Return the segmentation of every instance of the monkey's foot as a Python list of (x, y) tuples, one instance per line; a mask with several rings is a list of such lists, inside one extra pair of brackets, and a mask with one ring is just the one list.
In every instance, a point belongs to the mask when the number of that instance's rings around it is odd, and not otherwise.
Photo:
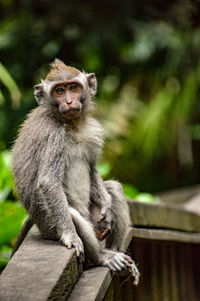
[(131, 258), (131, 257), (121, 252), (118, 252), (110, 250), (104, 250), (101, 255), (100, 262), (100, 263), (102, 266), (106, 266), (112, 271), (116, 273), (123, 274), (129, 272), (130, 272), (133, 277), (134, 277), (134, 281), (133, 284), (138, 286), (140, 274), (134, 262)]
[(68, 249), (75, 248), (77, 258), (78, 256), (81, 263), (82, 262), (84, 261), (84, 249), (83, 244), (79, 236), (72, 233), (65, 233), (63, 234), (62, 235), (60, 240), (62, 241), (62, 242)]
[(126, 259), (129, 264), (129, 265), (128, 269), (134, 279), (133, 283), (136, 287), (138, 285), (139, 281), (140, 274), (136, 266), (134, 261), (127, 255), (126, 254)]

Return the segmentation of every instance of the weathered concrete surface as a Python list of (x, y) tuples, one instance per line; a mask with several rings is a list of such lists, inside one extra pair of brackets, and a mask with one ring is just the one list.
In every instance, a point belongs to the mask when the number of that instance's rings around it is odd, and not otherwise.
[[(0, 280), (0, 301), (23, 301), (66, 300), (73, 288), (73, 291), (69, 298), (70, 301), (98, 301), (102, 300), (111, 281), (112, 276), (108, 268), (98, 267), (92, 268), (83, 272), (76, 285), (75, 284), (82, 270), (82, 266), (78, 264), (74, 249), (69, 250), (57, 242), (42, 239), (35, 225), (34, 226), (19, 249), (15, 254), (3, 273)], [(179, 194), (178, 190), (174, 195), (170, 192), (169, 195), (165, 194), (163, 198), (168, 201), (165, 203), (161, 202), (151, 204), (138, 202), (129, 200), (132, 223), (136, 226), (129, 231), (124, 248), (125, 251), (133, 237), (151, 240), (159, 240), (195, 243), (200, 243), (200, 194), (196, 195), (200, 188), (195, 187), (194, 189), (185, 189)], [(170, 203), (176, 199), (176, 204)], [(178, 197), (182, 200), (180, 203)]]
[(64, 300), (72, 289), (80, 273), (80, 267), (77, 263), (74, 249), (69, 250), (65, 247), (57, 242), (42, 239), (36, 226), (34, 226), (29, 233), (21, 246), (7, 266), (3, 272), (0, 279), (0, 301), (29, 301), (60, 300)]
[(200, 214), (199, 209), (200, 205), (197, 201), (190, 205), (190, 211), (187, 207), (187, 202), (178, 205), (176, 204), (159, 202), (161, 203), (144, 203), (136, 201), (129, 200), (129, 205), (130, 209), (131, 219), (134, 225), (139, 227), (143, 226), (152, 228), (153, 227), (159, 228), (172, 229), (189, 232), (200, 232)]
[(200, 194), (198, 194), (194, 196), (182, 205), (182, 208), (188, 212), (192, 212), (197, 214), (200, 218)]
[(161, 192), (156, 195), (157, 196), (163, 201), (161, 202), (177, 204), (182, 204), (185, 202), (186, 202), (194, 196), (198, 194), (200, 194), (200, 185), (192, 185), (194, 186), (185, 187), (174, 189), (169, 190), (164, 192)]
[(200, 244), (200, 233), (192, 233), (184, 232), (173, 230), (161, 229), (151, 229), (137, 228), (133, 228), (133, 237), (138, 238), (146, 239), (150, 240), (165, 241), (172, 241), (196, 244)]
[[(104, 267), (94, 267), (92, 268), (87, 270), (83, 272), (80, 278), (74, 288), (72, 293), (69, 298), (69, 301), (101, 301), (105, 295), (108, 288), (111, 282), (112, 278), (111, 272), (110, 272), (108, 268)], [(124, 243), (123, 250), (125, 251), (129, 245), (133, 237), (133, 232), (134, 232), (132, 228), (129, 228), (129, 232), (128, 232)]]
[(103, 298), (109, 286), (112, 279), (111, 273), (110, 272), (108, 268), (104, 267), (94, 267), (83, 272), (74, 289), (68, 300), (69, 301), (99, 301), (103, 300)]

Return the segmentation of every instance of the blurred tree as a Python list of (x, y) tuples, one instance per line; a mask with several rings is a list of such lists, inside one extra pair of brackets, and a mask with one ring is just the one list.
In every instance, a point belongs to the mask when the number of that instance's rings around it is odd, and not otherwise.
[(199, 122), (200, 116), (199, 96), (200, 18), (200, 4), (196, 1), (184, 0), (164, 2), (160, 0), (152, 1), (129, 1), (123, 2), (115, 0), (94, 2), (88, 0), (62, 1), (57, 2), (50, 0), (36, 1), (14, 0), (3, 0), (0, 4), (0, 57), (4, 65), (20, 87), (22, 98), (21, 107), (14, 110), (11, 96), (0, 82), (0, 88), (6, 101), (0, 103), (0, 145), (2, 149), (10, 147), (19, 125), (23, 120), (26, 113), (36, 105), (32, 95), (32, 88), (46, 72), (49, 64), (55, 57), (61, 58), (68, 64), (74, 65), (78, 68), (96, 72), (99, 81), (98, 108), (97, 115), (104, 124), (108, 137), (102, 161), (104, 165), (109, 166), (107, 176), (114, 176), (124, 182), (133, 183), (141, 189), (151, 191), (159, 190), (175, 186), (186, 185), (199, 182), (200, 178), (199, 142), (200, 134)]

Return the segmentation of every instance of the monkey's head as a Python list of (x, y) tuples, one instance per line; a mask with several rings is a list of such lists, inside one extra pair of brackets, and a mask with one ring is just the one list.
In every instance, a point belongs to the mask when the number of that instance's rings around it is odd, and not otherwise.
[(56, 110), (63, 117), (70, 120), (86, 114), (86, 113), (90, 111), (92, 102), (91, 98), (96, 94), (97, 84), (96, 78), (94, 73), (89, 73), (82, 72), (72, 67), (66, 65), (60, 60), (56, 59), (51, 65), (51, 69), (44, 80), (39, 84), (34, 87), (34, 94), (39, 105), (47, 105), (51, 107), (54, 111)]

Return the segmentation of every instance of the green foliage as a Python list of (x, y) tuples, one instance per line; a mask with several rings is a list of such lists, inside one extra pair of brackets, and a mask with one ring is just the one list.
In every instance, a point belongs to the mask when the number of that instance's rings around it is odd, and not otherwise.
[(12, 175), (11, 170), (11, 153), (8, 151), (2, 151), (4, 152), (0, 152), (0, 202), (5, 201), (10, 194), (14, 191), (14, 184)]
[[(194, 183), (200, 180), (199, 170), (200, 162), (198, 154), (199, 146), (199, 135), (200, 112), (198, 103), (200, 87), (199, 77), (200, 71), (200, 26), (195, 20), (199, 20), (200, 14), (198, 8), (191, 5), (189, 0), (182, 2), (163, 2), (161, 6), (157, 3), (151, 1), (118, 3), (113, 14), (113, 4), (102, 1), (93, 3), (78, 0), (77, 2), (60, 0), (59, 5), (50, 0), (43, 2), (23, 1), (17, 4), (12, 1), (3, 1), (0, 5), (0, 48), (1, 60), (6, 69), (0, 65), (0, 109), (0, 149), (10, 148), (10, 143), (16, 135), (16, 130), (27, 112), (36, 105), (33, 99), (33, 87), (47, 72), (49, 63), (56, 57), (63, 59), (66, 63), (87, 71), (96, 72), (99, 80), (98, 109), (97, 116), (103, 123), (108, 137), (102, 161), (110, 167), (99, 167), (104, 169), (103, 174), (107, 177), (115, 177), (123, 182), (132, 183), (141, 189), (147, 191), (161, 190), (170, 187)], [(14, 109), (15, 97), (19, 94), (9, 77), (8, 72), (20, 87), (22, 97), (21, 106)]]
[[(18, 87), (16, 83), (11, 76), (7, 70), (0, 61), (0, 80), (8, 90), (10, 93), (11, 98), (12, 102), (12, 108), (15, 109), (19, 108), (20, 106), (20, 100), (21, 94)], [(5, 99), (1, 91), (0, 92), (0, 104), (3, 104), (5, 101)]]
[(19, 232), (21, 227), (24, 220), (27, 215), (26, 211), (17, 203), (13, 201), (9, 201), (8, 198), (14, 198), (13, 194), (14, 188), (13, 178), (11, 172), (11, 153), (8, 151), (0, 152), (0, 270), (6, 265), (10, 257), (12, 248), (15, 240)]
[(12, 251), (12, 248), (6, 245), (2, 245), (4, 246), (0, 246), (0, 272), (3, 268), (4, 267), (5, 267), (9, 261)]
[(151, 194), (149, 193), (139, 193), (139, 194), (135, 196), (135, 200), (137, 200), (139, 202), (152, 203), (156, 201), (155, 197)]
[(4, 244), (10, 244), (12, 241), (18, 234), (24, 220), (27, 215), (25, 209), (24, 209), (17, 203), (9, 201), (4, 202), (0, 203), (0, 246)]
[(99, 163), (97, 167), (99, 172), (100, 173), (102, 177), (107, 177), (109, 175), (111, 168), (110, 164), (106, 162), (104, 163), (100, 162), (102, 163)]
[(134, 186), (130, 184), (123, 184), (124, 193), (128, 199), (132, 199), (137, 201), (140, 202), (152, 203), (156, 201), (156, 199), (153, 195), (149, 193), (139, 192), (139, 190)]
[(123, 184), (124, 193), (126, 194), (127, 198), (131, 199), (135, 199), (136, 195), (138, 195), (139, 192), (137, 188), (132, 185), (128, 184)]

